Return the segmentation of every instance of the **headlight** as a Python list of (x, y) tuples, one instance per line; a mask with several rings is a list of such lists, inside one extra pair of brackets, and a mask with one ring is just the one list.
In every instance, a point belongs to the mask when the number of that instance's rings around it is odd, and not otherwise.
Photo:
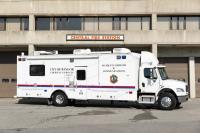
[(176, 88), (176, 91), (179, 92), (184, 92), (184, 89), (180, 88)]

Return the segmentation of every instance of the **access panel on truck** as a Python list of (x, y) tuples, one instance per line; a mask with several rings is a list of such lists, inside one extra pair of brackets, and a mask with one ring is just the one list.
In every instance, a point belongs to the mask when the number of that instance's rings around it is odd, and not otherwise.
[[(134, 101), (137, 99), (138, 79), (139, 59), (135, 57), (130, 54), (109, 54), (101, 56), (100, 55), (99, 62), (99, 76), (100, 86), (102, 86), (101, 93), (100, 97), (102, 97), (102, 99), (119, 100), (127, 100)], [(98, 93), (100, 92), (95, 92)]]

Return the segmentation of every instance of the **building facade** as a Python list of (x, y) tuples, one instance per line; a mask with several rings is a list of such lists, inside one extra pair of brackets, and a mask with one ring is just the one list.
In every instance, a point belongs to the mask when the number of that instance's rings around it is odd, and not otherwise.
[(0, 97), (12, 97), (16, 92), (16, 56), (23, 52), (26, 54), (32, 55), (35, 50), (57, 50), (61, 53), (72, 53), (73, 49), (78, 48), (90, 48), (93, 50), (110, 50), (115, 47), (125, 47), (130, 49), (135, 52), (140, 52), (143, 50), (152, 51), (159, 59), (160, 63), (166, 65), (169, 77), (186, 81), (189, 85), (191, 98), (200, 97), (200, 0), (26, 0), (1, 0), (0, 3), (0, 85)]

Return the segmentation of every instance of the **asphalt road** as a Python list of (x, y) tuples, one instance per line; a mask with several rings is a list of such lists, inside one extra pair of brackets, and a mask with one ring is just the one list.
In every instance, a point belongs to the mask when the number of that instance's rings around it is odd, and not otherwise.
[(67, 133), (148, 133), (200, 133), (200, 99), (191, 99), (187, 102), (183, 104), (181, 108), (170, 111), (162, 111), (155, 108), (150, 108), (142, 106), (137, 106), (131, 103), (115, 103), (112, 105), (108, 102), (88, 103), (82, 102), (78, 102), (76, 106), (60, 107), (48, 106), (45, 101), (32, 100), (30, 101), (20, 101), (20, 103), (15, 99), (0, 99), (0, 133)]

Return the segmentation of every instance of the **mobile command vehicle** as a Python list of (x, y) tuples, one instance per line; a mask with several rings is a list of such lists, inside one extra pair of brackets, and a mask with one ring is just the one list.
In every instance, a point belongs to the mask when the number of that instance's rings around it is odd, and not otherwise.
[(129, 49), (123, 48), (114, 48), (112, 52), (110, 51), (93, 52), (89, 49), (78, 49), (74, 50), (73, 54), (59, 54), (55, 52), (35, 51), (34, 56), (27, 56), (22, 53), (22, 55), (17, 57), (17, 97), (26, 98), (28, 97), (33, 98), (46, 98), (56, 106), (64, 106), (75, 100), (108, 100), (112, 101), (116, 100), (121, 101), (128, 101), (137, 102), (141, 104), (148, 104), (157, 105), (160, 109), (167, 110), (171, 110), (177, 107), (188, 99), (187, 84), (182, 81), (168, 79), (165, 69), (165, 66), (159, 65), (158, 59), (153, 54), (149, 52), (142, 51), (141, 54), (131, 52)]

